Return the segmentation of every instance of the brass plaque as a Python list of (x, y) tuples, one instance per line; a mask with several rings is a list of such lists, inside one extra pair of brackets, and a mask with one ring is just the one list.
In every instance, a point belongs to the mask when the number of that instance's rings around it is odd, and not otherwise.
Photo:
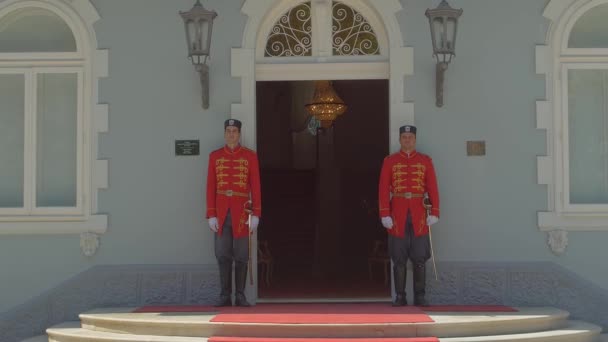
[(485, 145), (485, 141), (467, 141), (467, 156), (485, 156), (486, 152)]

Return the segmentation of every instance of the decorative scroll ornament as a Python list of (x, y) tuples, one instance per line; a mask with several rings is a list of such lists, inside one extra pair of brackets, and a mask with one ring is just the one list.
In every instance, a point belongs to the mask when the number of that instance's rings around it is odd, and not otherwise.
[(357, 11), (343, 3), (335, 1), (333, 5), (332, 13), (333, 19), (332, 29), (333, 35), (332, 39), (333, 43), (333, 55), (379, 55), (380, 51), (377, 37), (371, 26), (365, 18)]
[(561, 230), (555, 230), (548, 232), (548, 244), (550, 247), (552, 252), (557, 255), (560, 255), (564, 253), (568, 244), (568, 235), (567, 231)]
[(93, 256), (96, 252), (99, 246), (99, 235), (94, 233), (87, 232), (81, 234), (81, 238), (80, 245), (82, 253), (86, 256), (89, 257)]
[(311, 2), (305, 2), (291, 9), (286, 13), (276, 22), (267, 38), (267, 44), (265, 50), (265, 57), (280, 57), (303, 56), (312, 56), (312, 43)]

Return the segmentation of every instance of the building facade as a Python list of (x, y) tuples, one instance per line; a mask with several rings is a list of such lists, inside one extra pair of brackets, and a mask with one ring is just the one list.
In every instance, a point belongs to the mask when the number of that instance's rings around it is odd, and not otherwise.
[[(435, 106), (435, 65), (425, 10), (438, 4), (416, 0), (207, 0), (202, 5), (216, 11), (210, 57), (210, 107), (202, 110), (199, 79), (188, 58), (180, 12), (192, 8), (192, 0), (0, 0), (0, 272), (0, 341), (11, 341), (41, 333), (47, 326), (75, 318), (78, 313), (95, 307), (210, 303), (219, 292), (212, 234), (206, 225), (204, 192), (208, 153), (223, 145), (223, 121), (229, 117), (243, 121), (242, 143), (254, 149), (259, 145), (259, 107), (256, 83), (270, 81), (387, 80), (387, 143), (391, 153), (398, 149), (398, 127), (406, 123), (418, 126), (418, 149), (434, 158), (442, 201), (441, 219), (432, 232), (439, 280), (429, 279), (429, 298), (436, 303), (553, 306), (569, 310), (574, 316), (608, 328), (608, 268), (605, 263), (608, 226), (608, 23), (608, 0), (453, 0), (449, 5), (465, 10), (458, 26), (456, 54), (446, 73), (443, 108)], [(350, 17), (348, 30), (362, 30), (373, 37), (371, 47), (335, 38), (341, 12)], [(177, 140), (198, 140), (200, 155), (175, 155)], [(467, 144), (482, 142), (485, 150), (481, 154), (468, 153)], [(258, 295), (257, 284), (246, 290), (254, 302)], [(295, 42), (275, 49), (276, 42)], [(374, 121), (376, 113), (370, 111), (368, 121)], [(283, 28), (278, 39), (273, 28)]]

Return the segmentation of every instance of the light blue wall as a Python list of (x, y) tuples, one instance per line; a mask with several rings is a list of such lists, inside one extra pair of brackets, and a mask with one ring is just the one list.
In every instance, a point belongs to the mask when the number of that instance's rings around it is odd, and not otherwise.
[[(407, 79), (406, 92), (408, 99), (415, 102), (416, 123), (420, 128), (418, 136), (419, 148), (433, 157), (437, 171), (441, 195), (442, 219), (435, 229), (438, 258), (442, 259), (487, 261), (504, 260), (548, 260), (551, 256), (536, 225), (536, 212), (546, 209), (546, 188), (536, 184), (536, 156), (545, 153), (545, 132), (536, 129), (535, 101), (544, 98), (544, 79), (535, 73), (535, 45), (543, 43), (545, 29), (541, 15), (545, 2), (525, 0), (503, 1), (450, 1), (453, 7), (465, 9), (460, 21), (455, 58), (446, 73), (444, 108), (435, 107), (435, 68), (427, 20), (423, 13), (430, 3), (418, 1), (403, 1), (405, 9), (399, 17), (407, 46), (415, 46), (415, 75)], [(486, 144), (486, 155), (482, 157), (467, 157), (466, 142), (470, 140), (484, 140)]]
[[(231, 103), (240, 102), (240, 80), (230, 77), (230, 48), (240, 46), (246, 18), (240, 12), (242, 1), (204, 1), (205, 7), (219, 12), (214, 24), (211, 66), (211, 98), (209, 110), (203, 111), (201, 107), (199, 78), (187, 57), (183, 21), (177, 12), (189, 10), (195, 2), (190, 0), (92, 0), (102, 19), (95, 26), (100, 49), (109, 49), (109, 76), (100, 83), (100, 102), (109, 104), (109, 132), (100, 136), (100, 159), (109, 159), (109, 189), (100, 191), (99, 206), (101, 212), (109, 214), (109, 231), (101, 237), (101, 245), (95, 257), (87, 258), (80, 253), (78, 236), (1, 236), (0, 241), (0, 269), (2, 273), (0, 284), (0, 313), (35, 296), (96, 265), (117, 264), (184, 264), (213, 263), (212, 236), (204, 223), (203, 194), (208, 152), (223, 143), (223, 121), (229, 116)], [(175, 139), (201, 139), (201, 157), (174, 157), (174, 143)]]
[[(210, 70), (210, 110), (202, 111), (199, 78), (187, 57), (183, 22), (177, 11), (189, 10), (194, 2), (189, 0), (179, 1), (154, 0), (139, 1), (103, 0), (94, 2), (103, 18), (96, 27), (101, 47), (110, 49), (110, 77), (102, 82), (101, 100), (110, 104), (110, 118), (109, 133), (102, 137), (100, 149), (103, 158), (110, 159), (109, 189), (100, 195), (100, 209), (110, 214), (110, 229), (103, 239), (104, 246), (95, 260), (101, 264), (130, 263), (196, 263), (213, 258), (211, 234), (204, 223), (203, 197), (208, 152), (223, 143), (223, 121), (229, 116), (231, 103), (240, 102), (240, 81), (230, 77), (230, 48), (240, 46), (245, 17), (240, 14), (241, 1), (206, 1), (205, 6), (220, 13), (214, 23)], [(194, 157), (175, 157), (173, 144), (176, 139), (200, 139), (202, 155)]]
[[(536, 183), (537, 170), (536, 157), (547, 153), (545, 131), (535, 129), (536, 122), (535, 101), (545, 99), (545, 76), (535, 74), (535, 46), (544, 44), (548, 22), (541, 16), (547, 1), (513, 0), (454, 0), (449, 2), (452, 7), (465, 9), (460, 21), (456, 50), (457, 55), (446, 73), (444, 108), (434, 106), (434, 63), (427, 18), (422, 14), (431, 3), (412, 0), (402, 2), (404, 10), (398, 15), (406, 45), (415, 47), (415, 75), (407, 78), (406, 97), (415, 102), (416, 122), (420, 129), (418, 136), (419, 149), (430, 154), (434, 159), (440, 186), (442, 206), (441, 222), (435, 228), (434, 240), (438, 259), (457, 261), (550, 261), (565, 267), (603, 288), (608, 289), (608, 267), (604, 261), (608, 254), (604, 247), (608, 242), (608, 232), (589, 232), (569, 233), (569, 244), (565, 255), (557, 257), (549, 251), (546, 234), (540, 232), (536, 224), (536, 211), (547, 211), (547, 188)], [(466, 142), (470, 140), (486, 140), (486, 157), (466, 157)]]
[[(240, 46), (246, 18), (239, 12), (243, 0), (204, 0), (204, 6), (220, 13), (214, 24), (211, 67), (211, 103), (208, 111), (201, 110), (198, 78), (185, 56), (185, 39), (179, 10), (188, 10), (194, 2), (190, 0), (93, 0), (102, 18), (95, 26), (100, 47), (109, 49), (110, 77), (101, 82), (101, 101), (109, 104), (109, 133), (101, 135), (100, 158), (109, 160), (109, 189), (100, 192), (100, 211), (109, 214), (109, 231), (102, 236), (100, 249), (93, 258), (82, 257), (77, 236), (3, 236), (0, 240), (0, 312), (7, 310), (96, 265), (139, 264), (194, 264), (214, 262), (210, 233), (204, 224), (203, 195), (207, 153), (222, 143), (222, 122), (229, 115), (231, 103), (240, 102), (240, 80), (230, 77), (230, 48)], [(415, 74), (406, 80), (406, 98), (415, 102), (416, 123), (419, 127), (419, 149), (433, 156), (437, 168), (442, 202), (441, 221), (433, 231), (437, 258), (443, 261), (485, 262), (554, 262), (608, 290), (608, 273), (604, 260), (608, 233), (569, 233), (570, 243), (565, 256), (555, 257), (548, 248), (545, 235), (536, 227), (536, 212), (547, 209), (546, 187), (536, 184), (536, 156), (546, 154), (545, 133), (535, 129), (535, 101), (544, 99), (544, 77), (535, 74), (534, 45), (543, 43), (547, 26), (541, 14), (547, 0), (452, 0), (451, 5), (465, 9), (459, 29), (456, 57), (446, 74), (445, 106), (439, 110), (434, 104), (434, 65), (424, 10), (431, 5), (428, 1), (403, 0), (404, 9), (398, 16), (406, 46), (415, 47)], [(201, 157), (174, 157), (174, 139), (201, 139)], [(486, 140), (486, 157), (466, 157), (466, 140)]]

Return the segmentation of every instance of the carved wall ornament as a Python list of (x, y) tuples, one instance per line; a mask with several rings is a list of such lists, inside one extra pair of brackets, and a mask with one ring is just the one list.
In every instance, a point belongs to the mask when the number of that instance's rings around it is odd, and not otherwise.
[(100, 244), (99, 239), (99, 235), (94, 233), (86, 232), (88, 233), (81, 233), (81, 238), (80, 245), (82, 253), (86, 256), (89, 257), (93, 256), (96, 252)]
[(557, 255), (560, 255), (564, 253), (568, 244), (568, 235), (567, 231), (563, 230), (555, 230), (548, 232), (548, 244), (550, 247), (552, 252)]

